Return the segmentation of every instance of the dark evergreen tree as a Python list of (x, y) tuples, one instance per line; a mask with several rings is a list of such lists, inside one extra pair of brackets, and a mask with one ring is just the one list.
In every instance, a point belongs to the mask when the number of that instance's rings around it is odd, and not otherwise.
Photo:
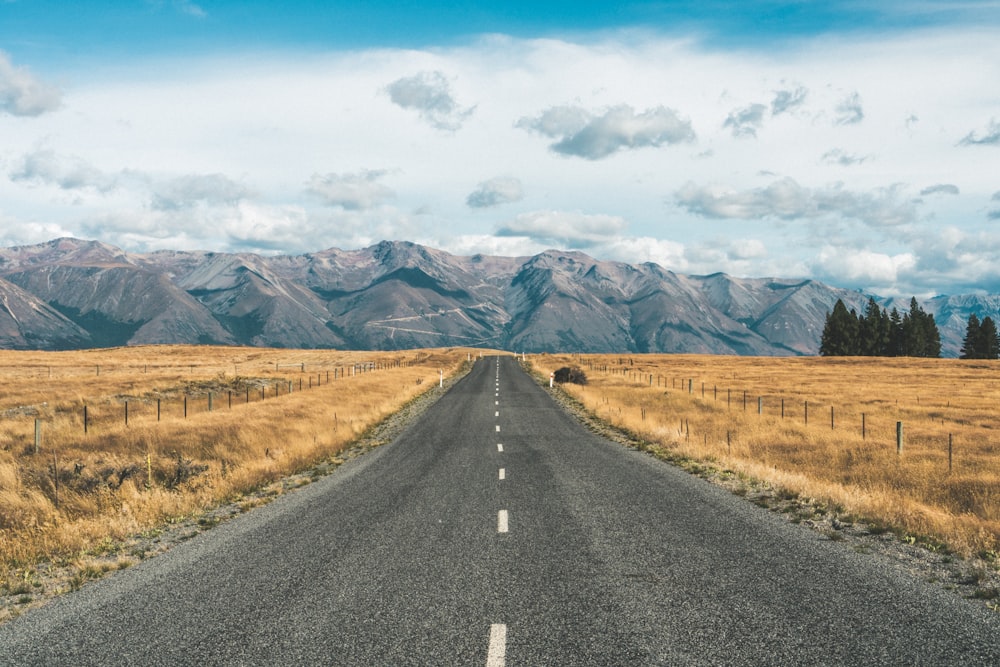
[(889, 315), (889, 344), (886, 356), (895, 357), (904, 355), (903, 332), (903, 321), (897, 309), (894, 306)]
[(981, 324), (976, 314), (970, 314), (967, 324), (967, 330), (960, 353), (960, 359), (975, 359), (979, 358), (980, 333)]
[(979, 329), (977, 346), (978, 358), (983, 359), (996, 359), (1000, 358), (1000, 334), (998, 334), (997, 326), (991, 318), (987, 315), (982, 321)]
[(842, 300), (838, 299), (834, 306), (832, 313), (828, 313), (821, 338), (820, 355), (825, 356), (849, 356), (858, 354), (858, 341), (859, 325), (857, 315), (852, 311), (848, 311)]
[(889, 345), (889, 322), (884, 310), (880, 309), (873, 298), (869, 298), (864, 314), (859, 319), (859, 354), (866, 356), (887, 356)]
[(918, 303), (915, 297), (911, 297), (909, 312), (903, 315), (903, 347), (904, 356), (921, 357), (939, 357), (941, 348), (940, 337), (933, 315), (925, 312)]

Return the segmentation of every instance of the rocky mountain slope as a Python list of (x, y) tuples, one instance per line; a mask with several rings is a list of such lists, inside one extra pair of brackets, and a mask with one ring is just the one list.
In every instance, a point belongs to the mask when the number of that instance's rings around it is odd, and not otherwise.
[[(310, 348), (392, 349), (462, 345), (530, 351), (631, 352), (683, 352), (752, 355), (805, 355), (817, 353), (825, 316), (838, 298), (861, 312), (868, 296), (808, 280), (738, 279), (722, 274), (695, 276), (676, 274), (657, 265), (600, 261), (578, 252), (548, 251), (532, 257), (463, 257), (406, 242), (385, 242), (360, 250), (331, 249), (305, 255), (267, 257), (250, 254), (167, 251), (133, 254), (100, 242), (60, 239), (34, 246), (0, 248), (0, 347), (12, 349), (57, 349), (151, 343), (189, 343)], [(969, 312), (1000, 319), (1000, 297), (940, 297), (922, 304), (939, 319), (945, 356), (957, 356)], [(904, 311), (909, 305), (885, 303)]]

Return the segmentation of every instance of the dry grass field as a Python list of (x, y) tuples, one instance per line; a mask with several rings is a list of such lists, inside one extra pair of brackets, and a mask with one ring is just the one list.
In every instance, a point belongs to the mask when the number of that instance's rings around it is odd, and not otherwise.
[[(563, 384), (563, 388), (598, 417), (639, 437), (664, 455), (699, 460), (769, 483), (781, 491), (829, 503), (844, 512), (895, 529), (908, 539), (946, 545), (958, 553), (981, 556), (996, 564), (1000, 533), (1000, 362), (887, 358), (760, 358), (682, 355), (540, 355), (529, 359), (543, 376), (563, 366), (579, 366), (587, 375), (588, 385)], [(901, 424), (901, 451), (897, 451), (897, 424)]]
[(125, 537), (233, 499), (287, 475), (333, 457), (371, 427), (425, 391), (438, 387), (439, 374), (453, 375), (473, 352), (462, 349), (420, 350), (391, 353), (289, 350), (245, 348), (155, 346), (57, 353), (0, 351), (0, 593), (31, 595), (31, 569), (42, 561), (68, 564), (83, 555), (97, 553)]

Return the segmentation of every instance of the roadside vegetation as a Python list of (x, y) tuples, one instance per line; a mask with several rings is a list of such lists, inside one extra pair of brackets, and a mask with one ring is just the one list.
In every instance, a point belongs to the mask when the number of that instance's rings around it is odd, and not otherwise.
[[(440, 377), (455, 374), (473, 352), (463, 349), (417, 350), (385, 353), (206, 347), (154, 346), (71, 352), (0, 352), (0, 593), (26, 604), (43, 591), (36, 573), (40, 563), (67, 565), (114, 548), (121, 540), (200, 513), (324, 461), (336, 466), (338, 455), (371, 428), (426, 391), (437, 389)], [(82, 564), (74, 581), (100, 575)], [(101, 567), (126, 567), (133, 561), (125, 554), (118, 563)]]
[(919, 541), (931, 548), (982, 558), (996, 566), (1000, 547), (1000, 373), (1000, 362), (909, 358), (759, 358), (689, 355), (539, 355), (528, 358), (543, 378), (554, 368), (577, 366), (587, 372), (587, 385), (567, 383), (561, 387), (596, 417), (625, 431), (663, 458), (691, 460), (767, 483), (784, 495), (815, 499), (837, 509), (842, 517), (865, 519), (874, 529), (893, 530), (909, 541)]

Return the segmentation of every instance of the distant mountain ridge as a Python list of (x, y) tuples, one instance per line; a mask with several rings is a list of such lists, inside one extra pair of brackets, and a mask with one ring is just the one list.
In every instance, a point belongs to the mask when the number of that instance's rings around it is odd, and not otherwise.
[[(0, 248), (0, 349), (59, 349), (171, 343), (386, 350), (420, 347), (473, 346), (529, 351), (706, 353), (768, 356), (817, 354), (825, 317), (838, 298), (861, 313), (869, 295), (808, 280), (740, 279), (719, 273), (706, 276), (680, 275), (652, 263), (632, 264), (596, 260), (580, 252), (547, 251), (531, 257), (459, 256), (408, 242), (384, 242), (359, 250), (330, 249), (301, 255), (268, 257), (247, 253), (163, 251), (134, 254), (100, 242), (65, 238), (31, 246)], [(1000, 320), (1000, 296), (940, 296), (921, 303), (938, 321), (945, 356), (957, 356), (970, 312)], [(905, 311), (910, 304), (876, 299), (881, 305)]]

